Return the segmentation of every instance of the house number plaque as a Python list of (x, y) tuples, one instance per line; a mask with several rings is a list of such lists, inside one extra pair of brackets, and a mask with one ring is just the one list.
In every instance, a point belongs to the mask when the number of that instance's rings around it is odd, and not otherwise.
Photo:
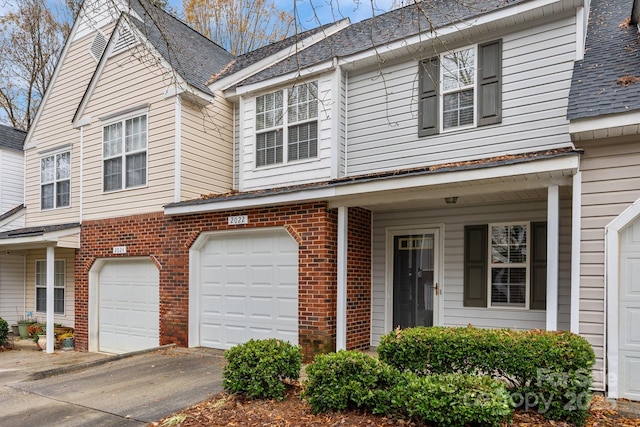
[(115, 246), (117, 247), (113, 247), (113, 254), (126, 254), (127, 252), (127, 247), (125, 246)]
[(248, 216), (246, 215), (242, 215), (240, 216), (232, 216), (228, 217), (228, 225), (248, 224)]

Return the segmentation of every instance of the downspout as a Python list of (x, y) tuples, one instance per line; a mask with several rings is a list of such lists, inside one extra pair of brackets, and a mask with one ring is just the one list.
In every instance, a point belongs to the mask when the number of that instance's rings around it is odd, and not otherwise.
[(236, 161), (239, 161), (239, 157), (237, 151), (237, 142), (236, 140), (237, 136), (236, 127), (237, 125), (236, 120), (237, 110), (238, 106), (234, 101), (234, 106), (232, 122), (233, 123), (232, 132), (232, 189), (237, 189), (238, 185), (236, 177), (237, 170)]
[(175, 95), (175, 108), (174, 112), (175, 116), (175, 132), (174, 139), (175, 137), (174, 150), (175, 154), (174, 169), (174, 203), (180, 202), (181, 192), (181, 128), (182, 122), (181, 118), (182, 112), (180, 95)]
[(348, 176), (348, 110), (349, 112), (348, 105), (349, 97), (348, 84), (349, 80), (348, 79), (348, 71), (345, 71), (345, 110), (344, 115), (345, 113), (344, 120), (344, 177)]
[(571, 286), (570, 319), (570, 331), (579, 335), (579, 327), (580, 279), (581, 252), (580, 248), (581, 244), (581, 173), (579, 170), (573, 177), (572, 212), (572, 242), (571, 265)]
[(79, 222), (82, 223), (83, 219), (83, 175), (84, 145), (84, 126), (80, 126), (80, 173), (79, 177), (80, 179), (79, 189), (80, 193), (79, 198)]

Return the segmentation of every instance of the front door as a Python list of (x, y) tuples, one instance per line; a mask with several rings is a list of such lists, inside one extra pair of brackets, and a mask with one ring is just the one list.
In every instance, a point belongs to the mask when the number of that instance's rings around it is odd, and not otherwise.
[(436, 260), (437, 234), (435, 230), (431, 232), (401, 233), (393, 235), (393, 328), (399, 327), (403, 328), (419, 326), (434, 326), (435, 297), (437, 290), (437, 264)]

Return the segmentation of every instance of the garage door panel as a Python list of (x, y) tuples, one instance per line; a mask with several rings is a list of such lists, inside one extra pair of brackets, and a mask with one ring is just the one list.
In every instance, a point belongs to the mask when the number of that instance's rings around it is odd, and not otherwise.
[(619, 371), (620, 397), (636, 400), (640, 400), (640, 329), (636, 326), (640, 324), (640, 280), (636, 279), (640, 276), (640, 221), (636, 221), (631, 227), (623, 232), (621, 242), (620, 286), (619, 291)]
[(150, 260), (133, 260), (131, 261), (114, 261), (105, 263), (100, 273), (99, 286), (99, 320), (98, 340), (100, 350), (106, 352), (121, 353), (159, 346), (159, 276), (157, 268)]
[[(279, 230), (275, 232), (250, 232), (231, 235), (212, 236), (203, 246), (200, 252), (200, 264), (204, 267), (201, 271), (200, 302), (201, 307), (200, 322), (200, 345), (222, 348), (229, 348), (234, 345), (252, 339), (275, 337), (297, 343), (298, 339), (298, 244), (285, 232)], [(220, 273), (213, 276), (214, 270)]]

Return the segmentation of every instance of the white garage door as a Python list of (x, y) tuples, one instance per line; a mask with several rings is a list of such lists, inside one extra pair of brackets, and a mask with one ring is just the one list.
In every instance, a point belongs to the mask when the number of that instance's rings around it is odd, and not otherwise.
[(285, 230), (270, 230), (214, 235), (210, 235), (200, 250), (200, 301), (200, 346), (226, 349), (250, 339), (277, 338), (298, 344), (298, 244)]
[(159, 346), (159, 271), (151, 260), (107, 261), (100, 272), (99, 285), (99, 335), (98, 339), (100, 351), (112, 353), (123, 353)]
[(620, 287), (619, 328), (619, 371), (620, 397), (636, 400), (640, 400), (640, 327), (640, 279), (640, 231), (640, 221), (636, 221), (631, 227), (622, 232), (621, 247)]

